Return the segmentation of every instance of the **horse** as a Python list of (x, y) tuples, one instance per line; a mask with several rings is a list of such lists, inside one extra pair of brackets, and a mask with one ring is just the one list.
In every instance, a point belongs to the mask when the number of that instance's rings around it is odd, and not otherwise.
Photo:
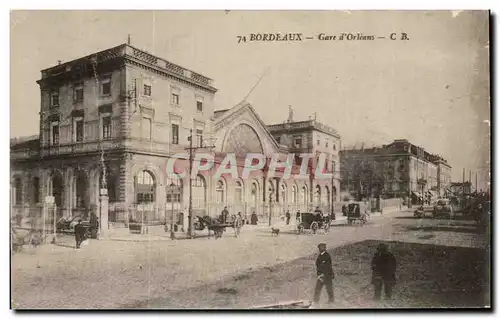
[(221, 225), (219, 220), (212, 218), (209, 216), (197, 216), (199, 222), (203, 227), (207, 227), (208, 231), (208, 235), (210, 238), (210, 231), (214, 231), (215, 238), (221, 238), (225, 227)]

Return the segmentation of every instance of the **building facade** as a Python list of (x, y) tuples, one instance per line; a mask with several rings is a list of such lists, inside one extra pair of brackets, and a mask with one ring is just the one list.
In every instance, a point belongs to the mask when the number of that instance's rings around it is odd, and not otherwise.
[[(243, 102), (228, 110), (215, 112), (215, 95), (217, 91), (211, 79), (124, 43), (119, 46), (43, 70), (39, 81), (41, 101), (39, 137), (25, 141), (17, 141), (11, 144), (11, 180), (13, 213), (26, 212), (24, 208), (39, 204), (47, 196), (54, 196), (59, 216), (86, 216), (99, 208), (99, 189), (106, 186), (109, 197), (109, 220), (144, 219), (154, 222), (165, 222), (173, 218), (179, 225), (186, 225), (190, 194), (194, 215), (218, 215), (225, 205), (233, 213), (241, 212), (248, 216), (254, 210), (259, 216), (280, 214), (287, 209), (308, 209), (314, 204), (311, 190), (318, 185), (314, 179), (283, 178), (279, 172), (272, 178), (268, 177), (268, 164), (245, 179), (225, 174), (216, 177), (215, 170), (223, 163), (226, 153), (237, 153), (238, 173), (244, 166), (244, 155), (248, 153), (262, 153), (268, 161), (274, 155), (287, 157), (288, 147), (279, 145), (250, 104)], [(174, 173), (167, 170), (167, 163), (174, 154), (187, 154), (186, 147), (195, 146), (193, 157), (200, 153), (211, 153), (215, 159), (213, 168), (200, 173), (192, 179), (191, 193), (187, 175), (181, 178), (175, 172), (190, 168), (187, 158), (176, 161)], [(328, 200), (332, 197), (323, 192), (317, 202)]]
[(410, 193), (415, 198), (443, 196), (445, 190), (449, 185), (449, 179), (446, 177), (451, 175), (451, 168), (443, 158), (430, 154), (422, 148), (412, 144), (407, 140), (395, 140), (390, 144), (375, 148), (342, 150), (340, 155), (341, 161), (341, 169), (342, 189), (354, 194), (360, 194), (366, 196), (407, 197)]
[(310, 184), (308, 189), (314, 205), (323, 207), (323, 210), (329, 210), (328, 206), (335, 202), (340, 200), (340, 165), (339, 152), (341, 145), (341, 137), (336, 130), (314, 119), (303, 121), (293, 121), (293, 112), (291, 109), (288, 119), (285, 123), (279, 124), (269, 125), (268, 129), (277, 142), (291, 153), (295, 154), (295, 163), (301, 164), (300, 154), (311, 154), (314, 159), (313, 163), (319, 163), (319, 158), (322, 154), (324, 158), (324, 168), (322, 171), (332, 175), (332, 178), (324, 179), (317, 179), (311, 178)]

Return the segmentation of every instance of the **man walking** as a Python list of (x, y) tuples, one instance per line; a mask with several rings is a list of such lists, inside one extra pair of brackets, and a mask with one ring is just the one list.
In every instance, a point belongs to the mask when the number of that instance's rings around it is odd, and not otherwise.
[(289, 225), (291, 216), (289, 210), (287, 210), (285, 215), (286, 219), (286, 225)]
[(326, 250), (326, 244), (321, 242), (318, 246), (319, 251), (319, 255), (317, 258), (316, 263), (317, 277), (314, 295), (313, 303), (315, 304), (319, 302), (320, 297), (323, 286), (325, 285), (328, 296), (328, 303), (334, 303), (333, 284), (334, 274), (332, 264), (331, 256)]
[(76, 244), (76, 248), (79, 249), (82, 242), (86, 239), (85, 236), (86, 229), (85, 228), (81, 223), (83, 221), (80, 219), (78, 219), (78, 222), (76, 226), (74, 227)]
[(391, 299), (392, 295), (392, 289), (396, 281), (395, 273), (396, 271), (396, 260), (394, 256), (388, 249), (387, 245), (383, 243), (379, 244), (372, 260), (371, 266), (373, 271), (372, 278), (372, 283), (374, 286), (374, 300), (380, 300), (381, 296), (382, 286), (384, 286), (384, 290), (386, 299)]

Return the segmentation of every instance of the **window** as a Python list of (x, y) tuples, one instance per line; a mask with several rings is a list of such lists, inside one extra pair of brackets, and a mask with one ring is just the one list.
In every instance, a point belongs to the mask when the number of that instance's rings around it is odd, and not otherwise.
[(325, 142), (325, 147), (328, 147), (329, 143), (328, 145), (328, 141)]
[(151, 96), (151, 85), (144, 85), (144, 91), (143, 95), (147, 96)]
[(51, 125), (51, 144), (54, 145), (58, 145), (59, 143), (59, 123), (57, 122), (52, 122)]
[(225, 203), (225, 193), (224, 184), (222, 181), (218, 181), (217, 183), (216, 190), (216, 202), (219, 203)]
[(276, 137), (275, 139), (278, 144), (280, 144), (280, 137)]
[(241, 182), (240, 181), (236, 181), (235, 186), (235, 192), (234, 199), (237, 204), (242, 203), (243, 199), (243, 187)]
[(197, 175), (195, 179), (192, 180), (192, 199), (193, 207), (200, 208), (205, 208), (206, 200), (206, 185), (205, 180), (202, 176), (198, 175)]
[(318, 147), (320, 144), (320, 140), (318, 138), (317, 143)]
[(201, 101), (197, 101), (197, 111), (199, 112), (203, 112), (203, 102)]
[(109, 115), (102, 117), (102, 121), (103, 139), (107, 139), (111, 138), (111, 116)]
[(297, 147), (301, 147), (302, 143), (302, 138), (300, 137), (294, 137), (294, 146)]
[(15, 194), (14, 192), (15, 197), (14, 201), (15, 205), (21, 205), (22, 203), (22, 186), (21, 177), (20, 179), (19, 177), (15, 179), (14, 185), (15, 189)]
[(39, 203), (40, 201), (40, 178), (38, 177), (34, 177), (33, 182), (33, 199), (34, 203)]
[(151, 202), (155, 202), (154, 196), (156, 188), (153, 177), (149, 172), (144, 170), (140, 172), (137, 176), (136, 180), (137, 200), (138, 203)]
[(83, 102), (84, 96), (84, 92), (83, 87), (82, 85), (78, 85), (74, 87), (74, 92), (73, 99), (75, 103), (78, 103)]
[(79, 117), (81, 118), (75, 118), (74, 121), (74, 131), (73, 135), (74, 141), (78, 142), (82, 142), (84, 137), (84, 133), (83, 118)]
[(197, 141), (197, 145), (198, 147), (202, 147), (203, 141), (203, 131), (199, 129), (197, 129), (196, 132)]
[(59, 105), (59, 92), (57, 91), (52, 91), (51, 96), (51, 107), (58, 107)]
[(106, 96), (111, 94), (111, 80), (110, 78), (106, 78), (101, 81), (101, 95), (105, 95)]
[(171, 102), (173, 104), (178, 106), (179, 104), (179, 94), (177, 93), (172, 93)]
[(176, 124), (172, 124), (172, 144), (179, 144), (179, 125)]
[(337, 144), (333, 143), (333, 150), (336, 150), (336, 145)]

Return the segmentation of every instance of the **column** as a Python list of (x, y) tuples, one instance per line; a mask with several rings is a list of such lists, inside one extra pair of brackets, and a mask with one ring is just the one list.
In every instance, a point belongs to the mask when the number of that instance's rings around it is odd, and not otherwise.
[(109, 204), (108, 206), (109, 199), (108, 196), (107, 189), (100, 189), (100, 202), (99, 225), (100, 237), (102, 238), (106, 238), (108, 234), (108, 227), (109, 229), (108, 221)]

